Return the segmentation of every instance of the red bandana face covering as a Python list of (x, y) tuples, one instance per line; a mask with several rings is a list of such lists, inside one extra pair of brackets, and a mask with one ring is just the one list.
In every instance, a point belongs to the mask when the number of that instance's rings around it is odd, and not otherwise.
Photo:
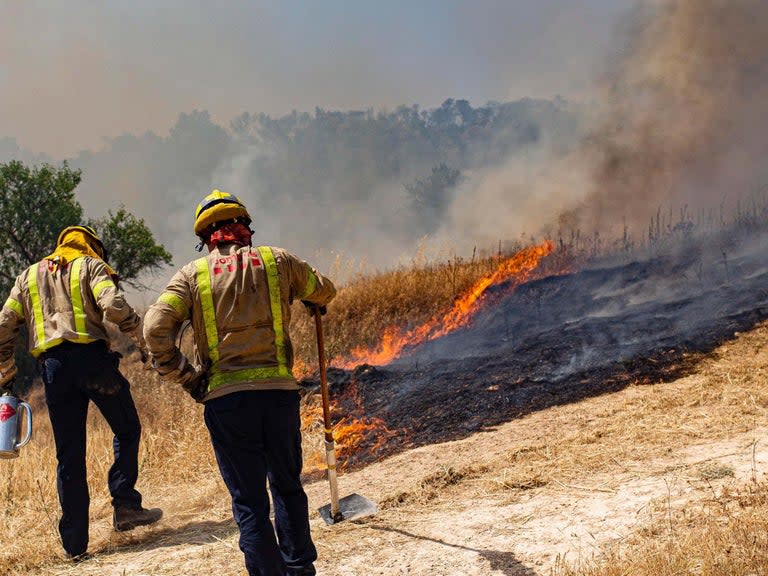
[(248, 227), (239, 222), (227, 224), (214, 232), (207, 243), (208, 248), (212, 249), (220, 244), (229, 243), (234, 243), (240, 246), (247, 246), (251, 245), (252, 232)]

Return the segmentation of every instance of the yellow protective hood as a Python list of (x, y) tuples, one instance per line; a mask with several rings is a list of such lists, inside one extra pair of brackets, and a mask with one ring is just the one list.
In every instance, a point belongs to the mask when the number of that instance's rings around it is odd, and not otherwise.
[[(60, 242), (53, 253), (45, 257), (46, 260), (51, 260), (59, 264), (65, 264), (83, 256), (89, 256), (104, 261), (101, 257), (92, 247), (88, 241), (89, 235), (82, 230), (74, 228), (65, 233)], [(105, 262), (105, 265), (110, 276), (116, 277), (118, 273)]]

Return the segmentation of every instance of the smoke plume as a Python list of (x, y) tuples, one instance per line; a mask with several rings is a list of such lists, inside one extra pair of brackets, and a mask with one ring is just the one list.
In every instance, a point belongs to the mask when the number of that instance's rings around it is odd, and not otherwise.
[(756, 197), (768, 174), (764, 161), (768, 144), (768, 10), (761, 0), (680, 0), (639, 5), (628, 23), (628, 38), (600, 84), (606, 108), (605, 114), (579, 151), (589, 167), (590, 187), (583, 201), (563, 218), (563, 225), (605, 231), (624, 221), (636, 228), (646, 226), (659, 209), (684, 210), (687, 205), (695, 216), (722, 209), (733, 210)]
[(741, 211), (765, 208), (768, 172), (764, 159), (768, 151), (768, 13), (761, 0), (673, 0), (661, 2), (649, 0), (637, 3), (615, 32), (615, 45), (604, 57), (602, 72), (595, 74), (594, 96), (582, 106), (580, 118), (581, 141), (568, 148), (573, 139), (553, 138), (558, 132), (550, 130), (537, 148), (518, 151), (500, 164), (470, 173), (436, 239), (445, 242), (448, 238), (461, 247), (513, 239), (522, 235), (597, 237), (610, 242), (627, 234), (635, 243), (642, 242), (650, 226), (673, 228), (680, 221), (717, 227), (734, 218)]

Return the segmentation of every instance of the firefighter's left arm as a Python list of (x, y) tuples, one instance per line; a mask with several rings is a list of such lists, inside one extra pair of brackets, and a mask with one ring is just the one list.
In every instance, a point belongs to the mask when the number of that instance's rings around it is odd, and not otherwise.
[(306, 262), (286, 252), (284, 256), (289, 269), (291, 292), (291, 300), (296, 298), (306, 303), (313, 304), (320, 307), (324, 307), (336, 296), (336, 289), (331, 280), (321, 274), (314, 268)]
[(140, 324), (140, 317), (128, 303), (124, 295), (115, 283), (103, 261), (93, 258), (88, 258), (88, 282), (92, 293), (97, 304), (104, 314), (105, 319), (117, 325), (122, 332), (134, 332)]
[(188, 375), (191, 366), (176, 345), (176, 337), (183, 322), (190, 318), (192, 303), (192, 292), (190, 283), (182, 269), (175, 274), (155, 303), (151, 305), (144, 318), (144, 339), (152, 357), (154, 367), (165, 380), (175, 380), (179, 381)]
[(15, 346), (20, 326), (25, 322), (25, 315), (19, 280), (18, 278), (0, 312), (0, 388), (7, 387), (13, 380), (17, 373), (17, 369), (14, 358)]

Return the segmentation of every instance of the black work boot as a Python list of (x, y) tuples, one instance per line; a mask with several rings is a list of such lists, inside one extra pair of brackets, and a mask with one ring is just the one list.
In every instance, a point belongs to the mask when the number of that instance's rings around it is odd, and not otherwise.
[(148, 525), (156, 522), (162, 517), (163, 513), (161, 509), (157, 508), (148, 509), (142, 508), (136, 509), (132, 508), (118, 507), (114, 509), (113, 520), (113, 526), (116, 531), (128, 531), (140, 526)]

